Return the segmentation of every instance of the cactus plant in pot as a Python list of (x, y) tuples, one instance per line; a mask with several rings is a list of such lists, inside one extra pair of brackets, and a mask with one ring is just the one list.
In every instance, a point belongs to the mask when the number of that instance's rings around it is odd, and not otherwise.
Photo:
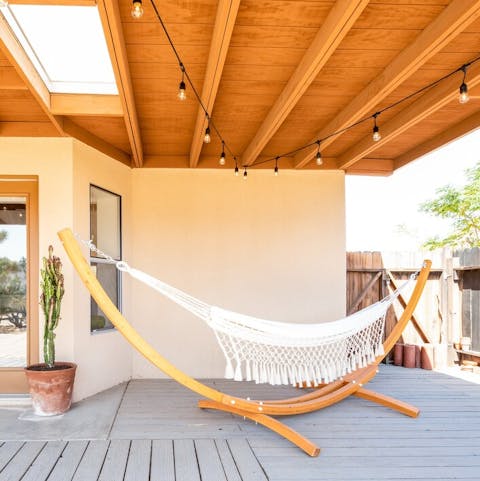
[(64, 280), (62, 272), (62, 264), (60, 259), (53, 255), (53, 247), (49, 245), (48, 256), (43, 258), (43, 266), (41, 270), (41, 281), (40, 285), (41, 291), (40, 302), (45, 319), (43, 345), (44, 363), (36, 364), (26, 367), (25, 371), (29, 385), (32, 402), (35, 414), (46, 416), (58, 415), (68, 410), (71, 404), (76, 365), (68, 362), (55, 362), (55, 330), (60, 319), (61, 304), (64, 293)]

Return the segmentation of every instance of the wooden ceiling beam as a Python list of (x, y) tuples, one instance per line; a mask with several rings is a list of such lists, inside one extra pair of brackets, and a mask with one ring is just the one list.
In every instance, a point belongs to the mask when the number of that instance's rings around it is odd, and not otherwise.
[(346, 170), (346, 174), (351, 175), (358, 175), (381, 176), (389, 176), (393, 173), (394, 169), (394, 159), (385, 159), (365, 158), (357, 162)]
[(143, 163), (143, 149), (133, 90), (130, 73), (121, 21), (118, 3), (116, 0), (98, 0), (98, 8), (110, 56), (123, 109), (126, 128), (132, 152), (133, 162), (135, 167), (141, 167)]
[[(354, 97), (352, 101), (327, 124), (323, 127), (311, 141), (312, 143), (342, 129), (352, 124), (368, 114), (374, 112), (375, 106), (413, 74), (434, 55), (442, 49), (469, 25), (480, 16), (480, 0), (453, 0), (434, 21), (429, 24), (418, 36), (415, 41), (405, 49), (365, 88)], [(296, 155), (295, 164), (296, 168), (301, 168), (309, 162), (315, 154), (316, 148), (304, 150)], [(322, 142), (322, 148), (328, 147), (338, 136), (333, 136)]]
[(5, 137), (57, 137), (61, 135), (51, 122), (47, 121), (43, 122), (17, 121), (13, 122), (0, 122), (0, 136)]
[[(366, 136), (338, 157), (338, 168), (345, 170), (352, 166), (356, 162), (365, 157), (432, 114), (454, 99), (458, 98), (458, 90), (462, 80), (462, 72), (459, 73), (433, 87), (394, 117), (384, 124), (381, 123), (381, 115), (377, 120), (380, 129), (381, 137), (380, 141), (375, 142), (370, 134)], [(477, 63), (470, 66), (467, 79), (468, 85), (472, 87), (480, 83), (480, 64)], [(458, 104), (458, 109), (462, 108), (462, 104)]]
[(97, 3), (96, 0), (8, 0), (8, 4), (31, 5), (50, 5), (71, 6), (96, 6)]
[(16, 38), (4, 16), (0, 12), (0, 48), (10, 63), (15, 69), (17, 73), (49, 119), (58, 131), (60, 135), (64, 135), (62, 124), (63, 120), (61, 116), (57, 116), (51, 113), (50, 108), (50, 94), (43, 81), (25, 52)]
[(242, 165), (251, 165), (257, 158), (304, 94), (349, 31), (364, 9), (368, 4), (368, 0), (338, 0), (333, 6), (311, 44), (282, 92), (268, 113), (260, 127), (242, 155)]
[(50, 99), (50, 108), (52, 113), (56, 115), (102, 116), (123, 117), (123, 109), (122, 104), (118, 95), (105, 95), (83, 94), (51, 94)]
[[(212, 113), (228, 50), (240, 3), (240, 0), (220, 0), (218, 3), (214, 29), (211, 42), (206, 71), (204, 79), (201, 97), (203, 105), (210, 114)], [(201, 106), (199, 106), (190, 151), (189, 165), (193, 168), (197, 166), (203, 143), (204, 132), (207, 126), (207, 121), (205, 113)]]
[(480, 127), (480, 111), (479, 111), (445, 130), (422, 143), (414, 147), (405, 153), (394, 159), (394, 168), (395, 170), (415, 160), (420, 157), (437, 149), (452, 141), (477, 129)]
[(131, 158), (129, 154), (115, 147), (107, 142), (81, 127), (66, 117), (63, 124), (64, 131), (70, 136), (90, 146), (112, 158), (117, 160), (131, 167)]

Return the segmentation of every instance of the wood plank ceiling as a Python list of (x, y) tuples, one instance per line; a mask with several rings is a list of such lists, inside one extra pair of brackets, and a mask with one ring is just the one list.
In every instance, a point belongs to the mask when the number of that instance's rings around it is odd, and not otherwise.
[[(273, 169), (274, 161), (257, 164), (323, 138), (396, 102), (480, 55), (480, 0), (255, 0), (156, 0), (156, 5), (190, 77), (219, 131), (242, 165)], [(115, 73), (120, 96), (50, 95), (7, 30), (4, 20), (0, 18), (0, 136), (73, 136), (134, 167), (234, 168), (234, 161), (228, 153), (225, 167), (218, 164), (222, 144), (213, 131), (211, 144), (202, 143), (207, 120), (187, 82), (187, 101), (176, 98), (182, 72), (149, 0), (143, 0), (144, 14), (139, 20), (131, 17), (131, 0), (97, 0)], [(349, 173), (387, 175), (408, 162), (480, 126), (480, 62), (470, 66), (466, 72), (471, 100), (465, 104), (458, 103), (458, 90), (463, 78), (461, 72), (409, 100), (382, 113), (377, 119), (383, 139), (376, 143), (371, 139), (373, 119), (321, 142), (323, 166), (315, 165), (316, 146), (279, 158), (279, 168), (342, 169)], [(33, 3), (92, 4), (95, 0), (29, 0)], [(12, 0), (12, 3), (30, 3), (26, 0)]]

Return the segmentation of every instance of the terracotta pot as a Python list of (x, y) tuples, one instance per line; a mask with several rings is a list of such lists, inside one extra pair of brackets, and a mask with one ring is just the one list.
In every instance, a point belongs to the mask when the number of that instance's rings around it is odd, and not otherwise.
[(417, 345), (415, 345), (415, 367), (417, 368), (421, 368), (421, 346)]
[(421, 367), (424, 369), (428, 370), (432, 370), (433, 369), (434, 361), (434, 349), (433, 345), (429, 344), (425, 344), (422, 346), (421, 353)]
[(403, 364), (403, 344), (399, 343), (398, 343), (394, 345), (394, 365), (398, 366), (402, 366)]
[(416, 352), (415, 345), (407, 344), (404, 345), (403, 354), (403, 366), (407, 368), (415, 368), (416, 364)]
[(63, 369), (39, 370), (34, 368), (40, 368), (45, 366), (45, 364), (37, 364), (29, 366), (24, 370), (28, 380), (33, 407), (35, 414), (43, 416), (52, 416), (64, 413), (70, 408), (72, 398), (73, 386), (77, 364), (66, 362), (57, 362), (54, 366), (69, 366)]

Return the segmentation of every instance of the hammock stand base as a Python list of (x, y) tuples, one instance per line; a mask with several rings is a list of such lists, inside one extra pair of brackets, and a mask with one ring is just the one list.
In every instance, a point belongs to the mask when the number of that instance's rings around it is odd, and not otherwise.
[(148, 360), (171, 378), (207, 399), (199, 401), (198, 406), (203, 409), (219, 410), (245, 417), (265, 426), (291, 442), (311, 456), (318, 456), (320, 449), (309, 440), (272, 416), (283, 416), (301, 414), (318, 410), (336, 403), (352, 395), (386, 406), (411, 417), (418, 417), (419, 411), (416, 407), (382, 394), (363, 388), (365, 384), (373, 378), (378, 371), (378, 365), (393, 347), (400, 337), (411, 317), (427, 281), (432, 261), (426, 261), (418, 276), (415, 287), (401, 317), (383, 345), (385, 354), (377, 357), (373, 363), (346, 376), (342, 379), (320, 386), (314, 390), (296, 397), (283, 400), (265, 401), (243, 399), (220, 392), (196, 380), (177, 368), (161, 355), (144, 339), (139, 334), (123, 316), (112, 302), (96, 278), (84, 256), (71, 230), (63, 229), (58, 234), (71, 261), (81, 279), (100, 308), (126, 340)]

